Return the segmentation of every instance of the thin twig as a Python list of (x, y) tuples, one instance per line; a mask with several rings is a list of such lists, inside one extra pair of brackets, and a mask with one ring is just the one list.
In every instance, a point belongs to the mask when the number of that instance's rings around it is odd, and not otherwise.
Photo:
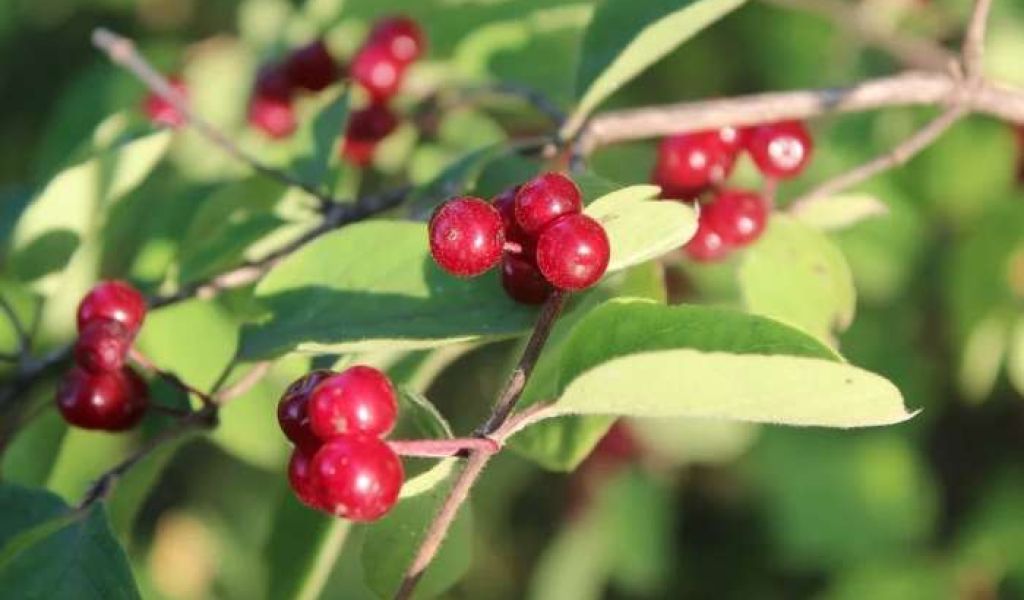
[(976, 0), (967, 26), (962, 47), (962, 56), (965, 72), (969, 78), (980, 80), (983, 72), (984, 47), (986, 38), (988, 18), (992, 4), (991, 0)]
[(401, 456), (432, 458), (439, 458), (455, 456), (472, 451), (488, 452), (492, 454), (500, 450), (500, 446), (498, 442), (490, 438), (472, 437), (470, 438), (436, 439), (416, 440), (388, 440), (387, 444), (395, 453)]
[(132, 347), (129, 352), (129, 358), (139, 366), (159, 377), (188, 394), (192, 394), (198, 398), (206, 405), (210, 405), (214, 403), (212, 397), (205, 392), (187, 383), (174, 373), (163, 369), (155, 365), (152, 361), (136, 348)]
[(234, 383), (212, 394), (216, 403), (222, 406), (231, 400), (245, 394), (249, 390), (262, 380), (265, 375), (269, 372), (271, 365), (271, 361), (263, 361), (256, 364), (242, 377)]
[(3, 294), (0, 294), (0, 309), (5, 314), (11, 325), (16, 335), (18, 344), (17, 355), (12, 355), (16, 361), (27, 355), (31, 349), (31, 337), (29, 331), (22, 323), (13, 307)]

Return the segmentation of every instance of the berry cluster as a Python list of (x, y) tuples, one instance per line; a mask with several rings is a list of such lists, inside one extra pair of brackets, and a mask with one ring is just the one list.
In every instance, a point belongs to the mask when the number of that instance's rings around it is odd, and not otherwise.
[(94, 287), (83, 299), (78, 307), (77, 320), (79, 335), (74, 347), (75, 366), (65, 376), (57, 392), (56, 403), (66, 422), (82, 428), (115, 431), (128, 430), (140, 421), (148, 406), (148, 389), (144, 380), (130, 367), (125, 364), (128, 352), (145, 317), (146, 303), (141, 294), (128, 284), (120, 281), (105, 281)]
[(728, 127), (713, 131), (701, 131), (673, 136), (662, 140), (651, 180), (661, 187), (667, 196), (693, 202), (709, 191), (713, 192), (710, 198), (703, 204), (698, 231), (685, 248), (688, 255), (696, 260), (710, 261), (722, 258), (734, 248), (746, 245), (757, 239), (763, 230), (769, 209), (768, 203), (757, 193), (744, 190), (722, 188), (732, 171), (741, 150), (746, 150), (764, 177), (775, 180), (790, 179), (800, 174), (809, 162), (813, 146), (812, 139), (801, 122), (787, 121), (740, 129)]
[(355, 521), (373, 521), (384, 515), (396, 503), (404, 476), (400, 459), (382, 439), (393, 429), (397, 418), (398, 406), (394, 390), (386, 375), (371, 367), (358, 365), (339, 373), (323, 370), (313, 371), (293, 382), (280, 398), (277, 415), (281, 429), (295, 445), (288, 467), (290, 485), (298, 498), (310, 507)]
[(297, 124), (293, 103), (297, 94), (303, 92), (320, 92), (334, 83), (339, 76), (340, 68), (322, 40), (317, 40), (291, 52), (281, 63), (265, 65), (258, 74), (250, 100), (248, 118), (250, 125), (276, 140), (290, 136), (296, 130)]
[(489, 203), (475, 197), (462, 197), (451, 199), (436, 210), (429, 223), (429, 242), (433, 259), (446, 271), (460, 277), (472, 277), (484, 273), (503, 259), (502, 286), (513, 299), (526, 304), (542, 304), (554, 288), (572, 291), (585, 289), (597, 283), (604, 274), (610, 258), (609, 240), (601, 224), (582, 213), (582, 197), (573, 180), (559, 173), (545, 173), (517, 187), (505, 191)]

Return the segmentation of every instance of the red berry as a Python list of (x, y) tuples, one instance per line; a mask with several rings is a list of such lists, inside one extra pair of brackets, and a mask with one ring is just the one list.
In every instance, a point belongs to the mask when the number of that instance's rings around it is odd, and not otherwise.
[(294, 381), (286, 390), (279, 400), (277, 411), (278, 422), (286, 437), (299, 447), (310, 449), (318, 447), (320, 442), (311, 428), (308, 411), (308, 404), (311, 393), (319, 383), (335, 373), (327, 370), (315, 370)]
[(136, 425), (142, 417), (148, 405), (148, 391), (145, 383), (131, 368), (99, 373), (91, 373), (79, 367), (73, 367), (65, 377), (57, 392), (56, 400), (59, 409), (67, 423), (83, 428), (113, 431), (123, 431)]
[(357, 166), (366, 166), (372, 159), (373, 153), (378, 143), (394, 131), (398, 124), (398, 119), (387, 105), (382, 103), (373, 103), (363, 109), (353, 112), (347, 123), (342, 150), (342, 156), (351, 163)]
[(699, 195), (711, 185), (725, 180), (733, 168), (738, 147), (737, 135), (735, 129), (725, 130), (702, 131), (677, 135), (664, 139), (659, 146), (656, 164), (652, 176), (654, 183), (662, 187), (665, 195), (682, 199), (690, 199)]
[(294, 110), (290, 101), (266, 96), (254, 96), (250, 103), (248, 117), (249, 124), (258, 129), (268, 136), (274, 139), (281, 139), (290, 136), (296, 129), (297, 125)]
[(502, 266), (502, 285), (510, 297), (523, 304), (541, 304), (545, 302), (553, 290), (551, 285), (531, 262), (517, 255), (508, 254), (504, 258)]
[(315, 435), (321, 439), (326, 440), (342, 434), (363, 434), (383, 437), (393, 429), (397, 418), (398, 408), (395, 392), (388, 378), (380, 371), (369, 366), (355, 365), (338, 374), (328, 377), (318, 384), (310, 396), (308, 407), (310, 425)]
[(702, 218), (694, 235), (683, 247), (687, 255), (694, 260), (702, 262), (712, 262), (725, 257), (733, 248), (723, 240), (721, 236), (708, 225), (706, 220)]
[(293, 84), (285, 70), (280, 65), (267, 65), (261, 69), (254, 86), (254, 97), (272, 98), (280, 100), (287, 101), (291, 99), (294, 91)]
[(288, 466), (288, 477), (290, 486), (297, 497), (301, 502), (314, 509), (324, 509), (324, 504), (313, 480), (311, 465), (316, 449), (306, 449), (300, 446), (293, 450)]
[(519, 225), (515, 217), (515, 200), (521, 186), (515, 186), (504, 191), (492, 200), (492, 205), (498, 210), (505, 228), (505, 235), (506, 241), (520, 246), (519, 256), (526, 258), (531, 263), (535, 261), (536, 237), (527, 234)]
[(384, 46), (367, 45), (360, 49), (351, 63), (350, 70), (353, 80), (363, 87), (375, 101), (387, 100), (395, 94), (400, 86), (404, 72), (405, 66), (392, 57)]
[(422, 30), (414, 20), (406, 17), (399, 16), (383, 19), (377, 22), (367, 39), (366, 46), (377, 46), (385, 48), (388, 55), (401, 64), (409, 64), (421, 56), (425, 48), (425, 40)]
[[(155, 124), (175, 128), (179, 127), (185, 123), (184, 116), (169, 102), (161, 96), (151, 92), (146, 96), (143, 106), (144, 111), (149, 120)], [(187, 96), (187, 87), (181, 78), (173, 77), (168, 81), (181, 97)]]
[(812, 137), (800, 121), (786, 121), (754, 127), (746, 133), (746, 146), (756, 164), (764, 176), (782, 179), (787, 179), (797, 176), (809, 162), (813, 148)]
[(146, 302), (141, 293), (129, 284), (119, 280), (107, 280), (95, 285), (79, 304), (77, 315), (78, 331), (83, 331), (88, 323), (99, 320), (112, 320), (120, 323), (134, 336), (141, 326), (146, 312)]
[(516, 220), (524, 232), (529, 235), (538, 235), (549, 224), (564, 215), (578, 214), (582, 209), (582, 201), (580, 191), (572, 180), (562, 174), (550, 172), (538, 176), (522, 185), (516, 196), (515, 209)]
[(375, 437), (362, 435), (342, 435), (324, 444), (312, 458), (312, 480), (325, 509), (335, 515), (356, 521), (372, 521), (378, 519), (391, 509), (397, 500), (404, 477), (401, 461), (386, 443)]
[(295, 50), (286, 61), (284, 68), (288, 78), (295, 87), (315, 92), (322, 91), (336, 81), (338, 77), (338, 67), (323, 40), (317, 40), (301, 48)]
[(133, 339), (130, 331), (118, 321), (108, 320), (96, 320), (88, 323), (79, 335), (74, 348), (74, 354), (76, 363), (83, 368), (92, 372), (117, 371), (123, 367)]
[(501, 257), (505, 240), (504, 229), (500, 214), (493, 206), (476, 197), (458, 197), (447, 202), (439, 207), (432, 216), (428, 229), (431, 254), (440, 267), (452, 274), (461, 277), (477, 276), (495, 266)]
[(754, 192), (742, 190), (724, 190), (713, 198), (711, 202), (705, 206), (701, 218), (701, 222), (706, 222), (708, 227), (716, 232), (728, 246), (742, 246), (750, 243), (758, 238), (764, 229), (768, 210), (767, 204), (761, 196)]
[(581, 214), (564, 216), (546, 228), (539, 238), (537, 246), (537, 263), (541, 273), (555, 287), (565, 290), (580, 290), (590, 287), (599, 281), (606, 271), (610, 258), (610, 247), (608, 238), (602, 225), (588, 216)]

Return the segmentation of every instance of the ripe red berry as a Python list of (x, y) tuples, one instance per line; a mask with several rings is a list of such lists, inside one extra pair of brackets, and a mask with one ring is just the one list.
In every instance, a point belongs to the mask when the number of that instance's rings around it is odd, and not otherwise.
[(540, 236), (537, 245), (537, 264), (544, 277), (557, 288), (565, 290), (580, 290), (590, 287), (599, 281), (606, 271), (610, 258), (610, 247), (608, 238), (601, 224), (588, 216), (581, 214), (564, 216), (546, 228)]
[(724, 190), (713, 198), (711, 202), (705, 206), (701, 218), (702, 222), (706, 222), (709, 228), (716, 232), (728, 246), (742, 246), (750, 243), (758, 238), (764, 229), (768, 210), (767, 204), (761, 196), (754, 192), (743, 190)]
[(580, 191), (572, 180), (562, 174), (550, 172), (540, 175), (522, 185), (516, 195), (515, 210), (516, 221), (527, 235), (538, 235), (549, 224), (564, 215), (578, 214), (582, 209), (582, 201)]
[(359, 166), (366, 166), (371, 160), (378, 143), (394, 131), (398, 124), (398, 119), (387, 105), (382, 103), (373, 103), (368, 106), (352, 113), (347, 124), (342, 149), (342, 156), (352, 164)]
[(308, 406), (310, 395), (318, 384), (335, 373), (327, 370), (315, 370), (294, 381), (286, 390), (279, 400), (277, 411), (278, 422), (286, 437), (299, 447), (309, 450), (318, 447), (322, 441), (314, 434), (310, 424)]
[(509, 296), (518, 302), (531, 305), (541, 304), (545, 302), (553, 290), (552, 286), (544, 277), (535, 265), (518, 255), (508, 254), (503, 258), (502, 271), (502, 285)]
[(652, 176), (653, 182), (662, 187), (666, 195), (673, 198), (688, 199), (695, 198), (711, 185), (725, 180), (733, 168), (738, 147), (738, 135), (735, 129), (702, 131), (677, 135), (664, 139), (659, 146), (656, 163)]
[(293, 451), (288, 466), (288, 477), (290, 486), (298, 499), (309, 507), (320, 510), (324, 508), (324, 504), (313, 480), (311, 465), (316, 449), (308, 449), (298, 446)]
[(458, 197), (447, 202), (439, 207), (431, 218), (428, 231), (432, 256), (441, 268), (458, 277), (470, 277), (478, 275), (494, 267), (501, 258), (505, 240), (504, 229), (500, 214), (493, 206), (476, 197)]
[(146, 302), (142, 295), (128, 283), (118, 280), (107, 280), (95, 285), (79, 304), (77, 315), (78, 330), (82, 333), (88, 323), (99, 320), (112, 320), (120, 323), (134, 336), (141, 326), (146, 312)]
[(353, 59), (350, 68), (352, 79), (366, 90), (375, 101), (387, 100), (395, 94), (400, 86), (405, 67), (389, 54), (387, 48), (371, 44), (362, 47)]
[(296, 130), (297, 124), (293, 107), (290, 101), (280, 99), (267, 96), (254, 96), (251, 100), (248, 115), (248, 120), (251, 126), (261, 131), (269, 137), (275, 139), (282, 139), (288, 137)]
[(67, 423), (86, 429), (121, 431), (134, 427), (141, 419), (148, 405), (148, 391), (145, 382), (130, 368), (110, 372), (91, 373), (79, 367), (74, 367), (67, 374), (57, 392), (56, 400), (59, 409)]
[(328, 87), (338, 79), (338, 66), (329, 51), (323, 40), (318, 40), (296, 50), (287, 59), (284, 68), (288, 78), (294, 86), (310, 91), (317, 92)]
[(810, 160), (813, 148), (813, 142), (809, 133), (800, 121), (786, 121), (753, 127), (745, 135), (746, 146), (758, 168), (765, 176), (780, 179), (788, 179), (799, 175)]
[(364, 45), (380, 46), (386, 49), (388, 55), (401, 64), (409, 64), (421, 56), (425, 48), (425, 40), (422, 30), (414, 20), (406, 17), (399, 16), (383, 19), (377, 22)]
[(108, 320), (96, 320), (88, 323), (79, 335), (74, 348), (74, 355), (76, 363), (83, 368), (92, 372), (117, 371), (123, 367), (133, 339), (130, 331), (118, 321)]
[[(175, 128), (179, 127), (185, 123), (184, 116), (168, 101), (155, 93), (151, 93), (146, 96), (143, 105), (144, 111), (148, 119), (155, 124)], [(187, 88), (183, 80), (177, 77), (172, 77), (168, 81), (181, 97), (187, 96)]]
[(326, 442), (314, 455), (311, 466), (313, 482), (325, 509), (332, 514), (355, 521), (373, 521), (384, 515), (396, 503), (402, 484), (404, 475), (401, 461), (386, 443), (375, 437), (362, 435), (343, 435)]
[(505, 228), (505, 241), (518, 245), (520, 249), (519, 255), (532, 263), (535, 259), (536, 241), (536, 236), (528, 235), (520, 226), (515, 216), (515, 200), (521, 186), (515, 186), (505, 190), (492, 200), (492, 205), (498, 210)]
[(383, 437), (393, 429), (397, 418), (398, 408), (395, 392), (388, 378), (380, 371), (369, 366), (355, 365), (338, 374), (327, 377), (312, 392), (308, 405), (309, 419), (312, 430), (317, 437), (326, 440), (342, 434), (363, 434)]
[(733, 248), (723, 240), (721, 236), (709, 226), (706, 220), (702, 218), (694, 235), (683, 247), (687, 255), (694, 260), (702, 262), (712, 262), (725, 257)]
[(287, 101), (292, 98), (294, 90), (292, 82), (284, 68), (279, 65), (267, 65), (262, 68), (258, 75), (254, 86), (253, 95), (257, 97), (270, 98)]

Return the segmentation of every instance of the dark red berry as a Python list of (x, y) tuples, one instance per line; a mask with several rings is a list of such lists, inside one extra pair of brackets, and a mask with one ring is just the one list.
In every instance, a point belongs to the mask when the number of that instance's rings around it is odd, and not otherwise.
[(123, 367), (133, 340), (131, 332), (118, 321), (108, 320), (96, 320), (88, 323), (79, 335), (74, 348), (74, 354), (76, 363), (83, 368), (93, 372), (118, 371)]
[(335, 373), (327, 370), (315, 370), (294, 381), (286, 390), (278, 402), (277, 415), (279, 424), (286, 437), (299, 447), (310, 449), (318, 447), (321, 441), (314, 433), (310, 425), (308, 410), (308, 404), (311, 393), (319, 383)]
[(343, 435), (326, 442), (314, 455), (311, 466), (313, 482), (325, 509), (334, 515), (356, 521), (372, 521), (378, 519), (390, 510), (397, 500), (404, 477), (401, 461), (388, 445), (376, 437), (363, 435)]
[(801, 173), (811, 158), (813, 143), (810, 134), (800, 121), (785, 121), (751, 128), (745, 135), (746, 148), (764, 176), (780, 179), (789, 179)]
[(723, 190), (715, 196), (711, 202), (704, 207), (701, 218), (713, 230), (718, 233), (726, 244), (733, 246), (742, 246), (750, 243), (760, 236), (764, 228), (768, 211), (767, 203), (758, 193), (744, 190)]
[(398, 119), (388, 106), (382, 103), (373, 103), (368, 106), (352, 113), (347, 124), (341, 151), (344, 158), (356, 166), (366, 166), (371, 160), (378, 143), (394, 131), (398, 124)]
[(546, 228), (540, 236), (537, 245), (537, 264), (540, 271), (547, 280), (557, 288), (565, 290), (580, 290), (590, 287), (599, 281), (606, 271), (610, 258), (610, 245), (605, 231), (601, 224), (588, 216), (581, 214), (564, 216)]
[(400, 86), (404, 74), (405, 66), (392, 57), (385, 47), (374, 45), (366, 45), (354, 57), (350, 67), (351, 78), (366, 90), (375, 101), (384, 101), (394, 96)]
[(653, 182), (662, 187), (665, 196), (682, 199), (693, 199), (712, 185), (724, 181), (733, 168), (738, 147), (738, 135), (734, 129), (727, 130), (702, 131), (677, 135), (664, 139), (659, 146), (656, 163), (652, 176)]
[(120, 323), (134, 336), (141, 326), (146, 312), (146, 302), (141, 293), (129, 284), (119, 280), (108, 280), (98, 284), (83, 298), (78, 307), (77, 318), (78, 331), (82, 332), (88, 323), (99, 320), (113, 320)]
[(422, 30), (414, 20), (406, 17), (399, 16), (383, 19), (377, 22), (364, 45), (383, 47), (394, 60), (402, 64), (409, 64), (421, 56), (425, 48), (425, 40)]
[(273, 139), (282, 139), (288, 137), (296, 130), (297, 124), (294, 109), (290, 101), (266, 96), (254, 96), (250, 103), (248, 117), (249, 124)]
[(323, 40), (317, 40), (301, 48), (295, 50), (286, 61), (284, 68), (291, 83), (296, 87), (315, 92), (320, 91), (328, 87), (337, 80), (339, 68)]
[(461, 277), (477, 276), (495, 266), (501, 257), (505, 240), (504, 229), (500, 214), (493, 206), (476, 197), (458, 197), (447, 202), (439, 207), (431, 218), (428, 231), (431, 254), (440, 267), (452, 274)]
[(711, 262), (724, 258), (733, 248), (723, 240), (721, 236), (709, 226), (705, 220), (701, 219), (695, 234), (683, 247), (687, 255), (694, 260), (702, 262)]
[(517, 255), (508, 254), (503, 258), (502, 271), (502, 285), (509, 296), (518, 302), (532, 305), (541, 304), (546, 301), (553, 290), (552, 286), (544, 277), (533, 263)]
[(315, 435), (321, 439), (326, 440), (342, 434), (363, 434), (383, 437), (393, 429), (397, 418), (398, 408), (395, 392), (388, 378), (381, 371), (368, 366), (356, 365), (340, 373), (326, 378), (315, 388), (310, 397), (308, 409), (311, 428)]
[(291, 100), (294, 90), (292, 82), (284, 68), (278, 65), (267, 65), (261, 69), (254, 86), (253, 95), (257, 97), (270, 98), (286, 101)]
[[(148, 119), (155, 124), (175, 128), (179, 127), (185, 123), (184, 116), (169, 102), (158, 94), (150, 92), (145, 98), (143, 108)], [(183, 80), (177, 77), (171, 77), (168, 82), (183, 97), (187, 96), (187, 88)]]
[(516, 220), (527, 235), (538, 235), (546, 226), (562, 216), (576, 214), (582, 210), (582, 201), (580, 191), (572, 180), (562, 174), (550, 172), (539, 175), (521, 186), (516, 196), (515, 209)]
[(505, 230), (505, 241), (519, 246), (519, 252), (513, 252), (531, 263), (535, 262), (536, 242), (536, 236), (528, 235), (521, 227), (515, 217), (515, 201), (520, 185), (507, 189), (493, 199), (492, 203), (501, 215)]
[(115, 371), (92, 373), (79, 367), (73, 367), (67, 374), (57, 392), (56, 401), (61, 414), (69, 424), (87, 429), (122, 431), (135, 426), (141, 419), (148, 405), (148, 391), (145, 383), (130, 367)]
[(298, 446), (293, 451), (288, 466), (288, 477), (290, 486), (298, 499), (309, 507), (320, 510), (325, 509), (321, 496), (314, 483), (311, 466), (312, 459), (317, 449), (308, 449)]

